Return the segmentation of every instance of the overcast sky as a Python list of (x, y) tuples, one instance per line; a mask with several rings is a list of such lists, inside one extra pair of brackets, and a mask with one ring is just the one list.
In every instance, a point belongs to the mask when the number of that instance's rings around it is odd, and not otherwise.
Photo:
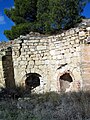
[[(14, 0), (0, 0), (0, 41), (7, 41), (8, 40), (4, 34), (3, 35), (4, 31), (4, 30), (8, 30), (12, 28), (11, 27), (15, 24), (4, 14), (4, 9), (7, 8), (13, 7), (14, 5)], [(90, 18), (90, 4), (87, 4), (84, 10), (83, 14), (86, 18)]]

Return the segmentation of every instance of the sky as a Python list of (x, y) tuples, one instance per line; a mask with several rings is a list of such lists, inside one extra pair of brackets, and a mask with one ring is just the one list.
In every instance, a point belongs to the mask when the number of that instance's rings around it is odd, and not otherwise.
[[(4, 9), (6, 8), (10, 8), (14, 6), (14, 0), (0, 0), (0, 41), (8, 41), (8, 37), (7, 39), (6, 36), (4, 34), (4, 30), (10, 30), (13, 25), (14, 25), (13, 21), (10, 20), (4, 13)], [(82, 14), (83, 15), (87, 18), (90, 18), (90, 3), (86, 5)]]

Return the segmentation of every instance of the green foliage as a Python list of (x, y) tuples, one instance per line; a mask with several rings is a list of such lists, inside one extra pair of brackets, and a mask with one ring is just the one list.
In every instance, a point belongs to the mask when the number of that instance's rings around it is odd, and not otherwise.
[(34, 24), (30, 23), (21, 23), (23, 24), (19, 24), (15, 26), (13, 26), (11, 30), (5, 30), (4, 33), (6, 36), (8, 38), (12, 40), (20, 36), (20, 35), (24, 35), (30, 32), (30, 31), (34, 31), (35, 27)]
[(37, 13), (36, 8), (37, 10), (36, 6), (37, 0), (22, 0), (24, 1), (20, 0), (16, 0), (14, 1), (15, 3), (15, 8), (11, 8), (10, 10), (6, 9), (4, 11), (7, 16), (11, 18), (9, 19), (12, 19), (15, 23), (16, 25), (21, 23), (35, 21), (36, 17), (36, 11)]
[(75, 26), (78, 22), (80, 22), (82, 17), (81, 14), (83, 10), (84, 7), (89, 0), (14, 0), (15, 4), (15, 8), (7, 9), (5, 9), (5, 14), (11, 19), (15, 22), (15, 25), (11, 30), (7, 30), (4, 32), (6, 36), (10, 39), (13, 39), (17, 37), (21, 34), (25, 34), (31, 31), (34, 31), (46, 34), (49, 33), (49, 34), (54, 33), (60, 31), (64, 29), (68, 29)]

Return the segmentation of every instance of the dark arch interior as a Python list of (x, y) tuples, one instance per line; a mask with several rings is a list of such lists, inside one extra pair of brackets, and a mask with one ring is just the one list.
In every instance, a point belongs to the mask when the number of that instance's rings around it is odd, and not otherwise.
[(60, 78), (60, 79), (65, 81), (72, 82), (73, 81), (72, 78), (69, 73), (67, 73), (63, 74)]
[(25, 76), (27, 77), (25, 81), (26, 87), (27, 88), (29, 88), (31, 90), (35, 88), (40, 85), (40, 78), (38, 78), (42, 76), (36, 73), (29, 73)]
[(62, 92), (65, 92), (67, 88), (71, 87), (70, 86), (70, 83), (74, 81), (73, 80), (69, 73), (65, 73), (61, 76), (60, 76), (59, 82), (60, 80), (60, 88)]

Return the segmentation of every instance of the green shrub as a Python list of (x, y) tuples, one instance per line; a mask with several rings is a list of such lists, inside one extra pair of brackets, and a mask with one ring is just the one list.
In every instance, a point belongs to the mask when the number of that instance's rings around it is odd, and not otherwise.
[(13, 26), (11, 30), (8, 30), (4, 31), (4, 33), (6, 36), (7, 37), (11, 40), (12, 40), (20, 36), (21, 35), (25, 35), (31, 31), (34, 30), (32, 31), (36, 30), (35, 27), (36, 26), (31, 23), (22, 23), (24, 24), (20, 24), (16, 26)]

